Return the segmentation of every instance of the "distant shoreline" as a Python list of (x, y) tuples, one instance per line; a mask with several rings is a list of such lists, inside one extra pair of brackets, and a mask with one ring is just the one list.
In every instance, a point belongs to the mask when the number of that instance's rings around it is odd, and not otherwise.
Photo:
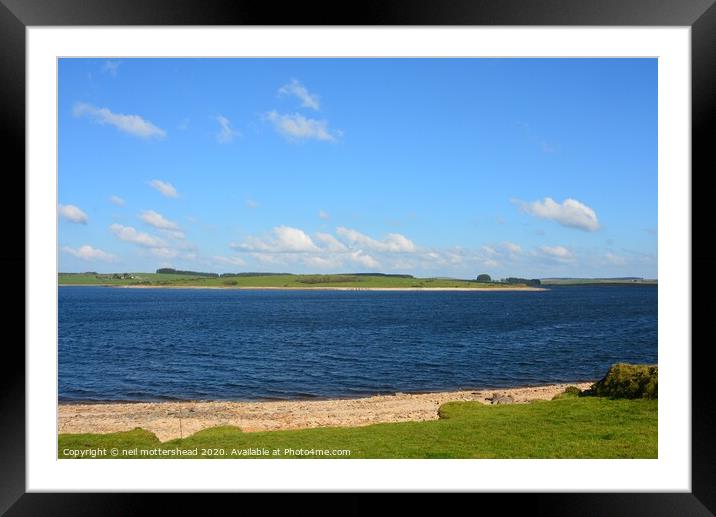
[(408, 291), (412, 292), (425, 291), (459, 291), (474, 292), (497, 291), (546, 291), (550, 289), (539, 287), (478, 287), (474, 288), (456, 287), (344, 287), (298, 287), (248, 286), (218, 286), (164, 285), (122, 285), (100, 284), (72, 284), (64, 283), (57, 286), (60, 287), (66, 286), (73, 287), (105, 287), (139, 289), (197, 289), (230, 290), (252, 290), (307, 291), (322, 291), (326, 290), (335, 291)]

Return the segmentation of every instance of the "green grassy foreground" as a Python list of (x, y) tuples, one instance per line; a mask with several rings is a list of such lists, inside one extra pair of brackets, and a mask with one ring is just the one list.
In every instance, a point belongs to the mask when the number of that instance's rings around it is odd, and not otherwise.
[[(657, 425), (657, 400), (567, 396), (551, 401), (540, 401), (527, 404), (487, 406), (477, 402), (454, 402), (443, 405), (440, 410), (441, 419), (435, 421), (382, 424), (351, 428), (322, 428), (301, 430), (246, 433), (235, 427), (220, 427), (204, 430), (187, 438), (161, 442), (151, 433), (141, 429), (120, 433), (59, 435), (59, 458), (79, 457), (78, 451), (105, 450), (96, 457), (112, 458), (110, 451), (114, 447), (119, 458), (273, 458), (472, 458), (658, 458)], [(336, 451), (348, 449), (350, 454), (320, 453), (316, 451)], [(191, 451), (192, 455), (179, 455), (176, 451)], [(156, 451), (142, 457), (141, 450)]]
[(116, 286), (214, 287), (235, 288), (243, 287), (308, 288), (335, 287), (362, 288), (443, 288), (450, 287), (478, 289), (526, 287), (518, 284), (483, 283), (467, 280), (431, 278), (411, 278), (391, 276), (351, 275), (265, 275), (217, 278), (175, 274), (149, 273), (128, 273), (132, 278), (114, 278), (110, 275), (59, 273), (58, 278), (59, 285), (93, 285)]

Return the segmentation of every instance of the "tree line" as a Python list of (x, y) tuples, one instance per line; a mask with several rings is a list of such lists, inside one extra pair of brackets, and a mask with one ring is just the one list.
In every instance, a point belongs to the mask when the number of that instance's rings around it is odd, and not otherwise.
[(476, 282), (485, 283), (490, 283), (517, 284), (524, 284), (530, 286), (537, 286), (541, 285), (541, 281), (538, 279), (531, 279), (515, 277), (510, 277), (498, 280), (494, 280), (487, 274), (481, 274), (476, 277)]

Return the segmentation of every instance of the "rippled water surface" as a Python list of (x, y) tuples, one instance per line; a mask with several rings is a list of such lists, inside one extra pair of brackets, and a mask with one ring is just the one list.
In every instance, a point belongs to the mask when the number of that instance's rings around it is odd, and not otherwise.
[(544, 292), (413, 292), (206, 290), (194, 289), (128, 289), (97, 287), (60, 287), (59, 292), (59, 395), (61, 400), (274, 399), (321, 397), (348, 397), (380, 393), (514, 386), (596, 379), (615, 361), (657, 363), (657, 287), (588, 287), (556, 287)]

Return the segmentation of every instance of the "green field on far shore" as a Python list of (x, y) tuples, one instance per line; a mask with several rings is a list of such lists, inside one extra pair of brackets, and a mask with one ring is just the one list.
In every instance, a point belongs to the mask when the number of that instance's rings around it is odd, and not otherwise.
[(541, 284), (545, 286), (600, 285), (603, 286), (611, 285), (626, 286), (657, 286), (659, 282), (655, 279), (648, 279), (628, 277), (629, 278), (547, 278), (541, 279)]
[(212, 277), (175, 274), (153, 273), (96, 274), (80, 273), (59, 273), (58, 278), (59, 285), (145, 286), (188, 287), (218, 287), (231, 288), (248, 287), (303, 288), (338, 287), (359, 288), (470, 288), (478, 289), (524, 287), (524, 284), (507, 284), (492, 282), (479, 282), (468, 280), (433, 278), (417, 278), (400, 276), (343, 274), (337, 275), (311, 275), (279, 274), (244, 276)]
[(91, 458), (91, 451), (102, 451), (98, 457), (105, 458), (330, 458), (627, 458), (658, 458), (657, 421), (658, 400), (636, 399), (612, 399), (600, 397), (565, 397), (551, 401), (536, 401), (532, 403), (488, 406), (477, 402), (451, 402), (440, 407), (440, 420), (420, 422), (377, 424), (363, 427), (321, 428), (299, 430), (244, 433), (238, 428), (229, 426), (206, 429), (186, 438), (160, 442), (155, 435), (142, 429), (110, 434), (59, 434), (58, 453), (60, 458), (78, 457), (84, 452), (86, 458)]

